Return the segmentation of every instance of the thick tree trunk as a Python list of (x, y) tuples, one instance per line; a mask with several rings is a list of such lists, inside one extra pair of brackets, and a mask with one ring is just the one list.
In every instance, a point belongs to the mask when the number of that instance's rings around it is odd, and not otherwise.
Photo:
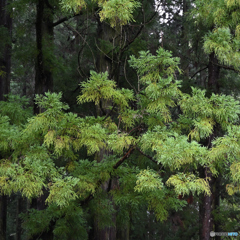
[(204, 172), (202, 177), (211, 179), (209, 182), (210, 187), (211, 191), (211, 195), (210, 196), (206, 195), (203, 196), (202, 200), (202, 204), (200, 207), (200, 219), (199, 217), (200, 223), (200, 239), (203, 240), (209, 240), (211, 239), (210, 234), (211, 231), (213, 231), (213, 219), (212, 212), (214, 204), (213, 189), (213, 187), (215, 183), (215, 178), (213, 178), (212, 174), (210, 171), (210, 169), (206, 167), (205, 169), (204, 167)]
[[(116, 214), (112, 214), (112, 226), (103, 228), (99, 228), (99, 222), (102, 220), (98, 217), (100, 216), (95, 216), (94, 221), (94, 225), (92, 231), (89, 235), (89, 240), (116, 240), (117, 231), (116, 230)], [(102, 189), (107, 192), (111, 189), (118, 185), (116, 178), (112, 180), (109, 180), (109, 181), (102, 184)], [(115, 210), (115, 205), (110, 196), (108, 196), (110, 201), (110, 204), (112, 204), (112, 206)], [(103, 206), (98, 206), (101, 207)]]
[(7, 214), (7, 197), (3, 195), (1, 196), (0, 197), (0, 240), (5, 240), (6, 238), (6, 230)]
[[(33, 199), (32, 203), (31, 208), (34, 208), (40, 211), (41, 211), (47, 208), (46, 200), (49, 194), (49, 192), (45, 189), (43, 189), (43, 194), (39, 197), (35, 199)], [(50, 226), (47, 227), (49, 228), (39, 234), (37, 234), (31, 238), (32, 240), (37, 239), (52, 240), (54, 238), (53, 231), (53, 224), (52, 222)]]
[[(107, 50), (104, 47), (105, 44), (112, 44), (116, 33), (116, 30), (112, 28), (106, 23), (102, 22), (98, 19), (98, 37), (97, 48), (100, 50), (98, 55), (97, 62), (97, 72), (109, 72), (109, 78), (115, 80), (113, 72), (114, 65), (113, 64), (113, 54), (105, 51)], [(98, 227), (100, 220), (98, 216), (94, 217), (93, 231), (89, 233), (89, 239), (94, 240), (116, 240), (117, 233), (116, 228), (116, 216), (115, 212), (112, 216), (112, 226), (101, 229)], [(108, 111), (108, 107), (112, 105), (111, 101), (102, 101), (101, 106), (98, 106), (96, 110), (98, 115), (105, 115)], [(118, 185), (117, 180), (113, 179), (108, 182), (102, 183), (102, 188), (105, 192), (109, 192), (112, 189)], [(103, 149), (102, 149), (99, 154), (96, 154), (96, 160), (99, 162), (103, 161), (104, 155), (112, 154)], [(110, 201), (115, 209), (115, 205), (110, 195), (108, 197)]]
[[(43, 0), (39, 0), (37, 4), (36, 30), (36, 40), (38, 53), (37, 54), (35, 69), (35, 94), (43, 94), (48, 91), (53, 91), (53, 78), (52, 74), (53, 62), (51, 56), (53, 53), (53, 14), (52, 9), (47, 6)], [(34, 110), (35, 115), (41, 111), (35, 104)]]
[[(214, 182), (214, 186), (213, 193), (214, 199), (213, 201), (215, 211), (220, 205), (220, 185), (221, 175), (217, 177)], [(220, 227), (219, 222), (215, 220), (214, 223), (214, 231), (217, 232), (222, 232), (221, 228)], [(215, 236), (215, 240), (219, 240), (222, 238), (219, 236)]]
[[(217, 182), (218, 184), (218, 179), (212, 176), (210, 169), (206, 167), (201, 174), (203, 178), (209, 178), (209, 183), (211, 191), (211, 196), (209, 196), (205, 195), (202, 199), (202, 203), (200, 207), (200, 213), (199, 211), (200, 216), (199, 221), (200, 219), (200, 239), (203, 240), (209, 240), (211, 239), (210, 234), (210, 232), (214, 230), (214, 225), (215, 225), (213, 220), (212, 211), (219, 205), (219, 201), (216, 197), (217, 192), (216, 187)], [(211, 53), (209, 57), (208, 74), (208, 83), (209, 93), (219, 93), (219, 84), (218, 79), (219, 81), (220, 68), (218, 65), (218, 61), (215, 55), (215, 53)], [(213, 138), (213, 135), (208, 141), (207, 145), (209, 149), (211, 146), (211, 142)]]
[(208, 74), (208, 87), (210, 91), (210, 92), (219, 93), (219, 81), (220, 67), (218, 65), (218, 61), (216, 57), (214, 52), (212, 53), (211, 53), (209, 57)]
[[(9, 12), (7, 12), (6, 8), (9, 2), (10, 1), (4, 0), (0, 0), (0, 30), (4, 35), (5, 33), (5, 37), (0, 40), (5, 42), (2, 42), (2, 49), (0, 49), (0, 101), (5, 100), (7, 99), (3, 96), (11, 91), (10, 90), (10, 83), (11, 61), (11, 48), (12, 26), (12, 19)], [(6, 238), (7, 215), (7, 197), (1, 194), (0, 199), (0, 240), (5, 240)]]
[(0, 101), (5, 99), (4, 95), (9, 93), (10, 91), (10, 82), (11, 62), (11, 47), (12, 27), (12, 19), (9, 12), (6, 10), (7, 4), (8, 6), (9, 1), (5, 0), (0, 0), (0, 30), (5, 36), (0, 41), (5, 41), (1, 43), (3, 44), (3, 46), (0, 50)]
[(17, 204), (16, 221), (16, 238), (14, 239), (19, 240), (23, 239), (21, 237), (23, 233), (22, 226), (22, 220), (19, 216), (19, 214), (23, 213), (24, 212), (25, 214), (27, 207), (27, 202), (23, 197), (18, 195), (17, 198)]

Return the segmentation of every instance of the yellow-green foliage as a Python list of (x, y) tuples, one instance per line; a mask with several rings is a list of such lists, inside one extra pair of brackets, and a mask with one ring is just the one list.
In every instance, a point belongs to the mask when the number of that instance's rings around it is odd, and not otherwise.
[(173, 170), (175, 169), (179, 169), (187, 164), (193, 164), (193, 166), (197, 166), (198, 164), (203, 165), (207, 162), (206, 155), (207, 157), (207, 152), (206, 148), (201, 146), (197, 142), (191, 141), (193, 142), (187, 142), (187, 136), (180, 136), (176, 133), (168, 131), (166, 128), (156, 127), (153, 131), (149, 131), (142, 137), (141, 142), (141, 147), (143, 151), (150, 149), (155, 152), (155, 158), (158, 162), (167, 167)]
[(114, 133), (110, 135), (109, 134), (108, 142), (107, 142), (109, 150), (111, 150), (115, 152), (115, 153), (119, 153), (122, 154), (124, 149), (130, 148), (129, 147), (130, 145), (134, 145), (135, 143), (135, 139), (131, 136), (126, 135), (128, 134), (122, 133)]
[(71, 201), (76, 199), (78, 196), (74, 190), (74, 187), (78, 184), (79, 180), (78, 178), (68, 177), (63, 178), (65, 179), (56, 178), (58, 179), (53, 179), (53, 182), (49, 183), (49, 191), (50, 193), (46, 201), (49, 203), (55, 203), (59, 206), (62, 207), (68, 205)]
[(166, 184), (170, 186), (170, 185), (174, 186), (175, 192), (180, 195), (189, 195), (191, 192), (194, 193), (196, 192), (198, 194), (203, 193), (209, 195), (211, 195), (211, 193), (209, 185), (207, 179), (202, 179), (197, 177), (193, 174), (189, 174), (179, 173), (180, 174), (173, 175), (167, 180)]
[(176, 71), (177, 72), (181, 72), (178, 66), (179, 62), (179, 58), (173, 58), (171, 52), (167, 51), (162, 48), (157, 49), (157, 54), (156, 56), (152, 55), (149, 51), (144, 52), (144, 51), (139, 52), (140, 57), (136, 58), (135, 56), (131, 56), (130, 60), (129, 62), (132, 67), (136, 69), (138, 74), (140, 77), (140, 81), (144, 83), (156, 83), (160, 81), (167, 76), (168, 77), (173, 78)]
[[(134, 21), (133, 17), (133, 13), (135, 9), (141, 6), (141, 5), (138, 1), (130, 0), (93, 0), (95, 1), (92, 1), (97, 3), (101, 9), (99, 13), (100, 19), (102, 21), (107, 21), (107, 19), (110, 23), (111, 27), (114, 27), (118, 25), (125, 25), (131, 21)], [(60, 4), (63, 10), (67, 12), (71, 12), (73, 10), (77, 13), (88, 6), (89, 2), (88, 2), (84, 0), (60, 0)]]
[(205, 36), (204, 43), (204, 48), (207, 53), (215, 52), (220, 62), (225, 64), (234, 66), (235, 69), (239, 70), (240, 65), (239, 54), (238, 50), (240, 45), (239, 32), (240, 14), (238, 10), (240, 5), (239, 1), (233, 0), (220, 0), (216, 1), (208, 0), (195, 0), (196, 8), (192, 12), (191, 16), (195, 18), (197, 22), (208, 26), (212, 28), (213, 30)]
[[(228, 182), (227, 189), (231, 195), (239, 190), (240, 170), (239, 160), (240, 154), (240, 136), (239, 119), (240, 109), (239, 102), (230, 96), (212, 94), (209, 98), (204, 91), (192, 87), (192, 94), (185, 94), (180, 91), (180, 83), (175, 78), (175, 72), (179, 71), (178, 66), (178, 59), (171, 57), (171, 53), (160, 48), (155, 56), (147, 52), (141, 52), (139, 58), (131, 57), (130, 64), (135, 68), (140, 79), (141, 91), (136, 97), (132, 91), (125, 89), (118, 89), (116, 83), (108, 78), (108, 74), (92, 72), (90, 78), (81, 84), (81, 94), (78, 98), (79, 105), (92, 101), (101, 108), (101, 103), (108, 103), (109, 108), (103, 117), (80, 117), (76, 114), (64, 112), (70, 108), (61, 101), (61, 93), (45, 93), (45, 96), (36, 96), (36, 102), (44, 111), (36, 116), (27, 118), (28, 109), (21, 107), (24, 101), (1, 103), (5, 110), (0, 110), (0, 189), (3, 194), (18, 192), (30, 199), (42, 195), (44, 187), (49, 194), (47, 201), (51, 210), (56, 206), (63, 211), (72, 206), (79, 206), (79, 202), (91, 196), (95, 199), (89, 205), (100, 217), (105, 218), (105, 223), (111, 224), (111, 215), (115, 210), (108, 200), (104, 199), (106, 194), (100, 186), (113, 181), (117, 182), (116, 186), (110, 192), (120, 210), (123, 206), (126, 213), (128, 208), (138, 208), (143, 204), (148, 204), (149, 209), (154, 211), (158, 220), (167, 220), (169, 210), (173, 209), (177, 210), (184, 206), (184, 202), (176, 198), (177, 194), (202, 193), (209, 195), (210, 191), (207, 179), (200, 178), (196, 170), (200, 167), (206, 167), (211, 170), (213, 174), (226, 173), (225, 177)], [(216, 127), (225, 134), (210, 141)], [(9, 105), (21, 116), (17, 119), (7, 110)], [(102, 160), (98, 162), (92, 160), (95, 154), (102, 155)], [(133, 110), (129, 101), (137, 101)], [(181, 115), (174, 114), (176, 109), (181, 109)], [(82, 160), (82, 152), (86, 152), (86, 159)], [(164, 176), (160, 175), (164, 171), (168, 173)], [(103, 153), (112, 153), (106, 157)]]
[(202, 119), (199, 119), (199, 121), (195, 120), (193, 120), (194, 129), (189, 133), (189, 137), (192, 139), (196, 139), (198, 142), (201, 139), (205, 138), (211, 135), (213, 131), (214, 123), (214, 121), (210, 118), (206, 118)]
[(118, 25), (125, 25), (131, 21), (134, 21), (133, 17), (133, 13), (135, 9), (141, 6), (142, 5), (138, 2), (133, 0), (111, 0), (105, 1), (107, 0), (102, 0), (99, 5), (103, 8), (102, 9), (99, 14), (100, 16), (100, 21), (109, 20), (111, 27), (114, 27)]
[(181, 93), (178, 88), (180, 85), (180, 81), (174, 80), (174, 76), (175, 72), (181, 72), (178, 67), (179, 59), (177, 58), (173, 58), (171, 52), (166, 51), (160, 47), (157, 51), (157, 55), (155, 56), (148, 52), (140, 52), (139, 58), (132, 56), (129, 62), (132, 67), (136, 69), (141, 81), (146, 87), (143, 91), (143, 96), (141, 96), (142, 102), (143, 100), (143, 105), (147, 107), (147, 110), (150, 114), (153, 113), (157, 114), (163, 118), (165, 122), (171, 121), (171, 115), (169, 107), (175, 107), (175, 102), (179, 97)]
[(108, 72), (102, 73), (99, 74), (93, 71), (91, 71), (91, 75), (88, 81), (81, 84), (82, 90), (82, 95), (78, 97), (78, 103), (93, 102), (97, 105), (98, 104), (100, 103), (100, 100), (110, 100), (112, 101), (119, 106), (123, 108), (128, 106), (128, 101), (133, 100), (134, 98), (133, 93), (131, 90), (125, 89), (121, 89), (123, 90), (116, 89), (116, 84), (113, 80), (108, 80)]
[(161, 179), (158, 174), (157, 175), (154, 171), (148, 170), (142, 170), (137, 176), (136, 186), (135, 186), (134, 190), (140, 192), (144, 191), (146, 192), (160, 190), (163, 188), (163, 184)]

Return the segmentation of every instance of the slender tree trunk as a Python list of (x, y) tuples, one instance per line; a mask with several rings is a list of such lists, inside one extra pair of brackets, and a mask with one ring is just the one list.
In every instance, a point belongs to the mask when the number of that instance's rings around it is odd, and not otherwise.
[(9, 12), (5, 9), (9, 3), (9, 1), (5, 0), (0, 0), (0, 30), (5, 36), (2, 41), (4, 41), (3, 43), (3, 47), (0, 51), (0, 101), (5, 99), (4, 95), (9, 93), (10, 91), (10, 82), (11, 62), (11, 47), (12, 27), (12, 19)]
[[(35, 69), (35, 94), (43, 94), (48, 91), (53, 91), (53, 75), (52, 77), (53, 60), (50, 58), (53, 53), (53, 13), (51, 8), (44, 3), (47, 2), (43, 0), (39, 0), (37, 3), (36, 31), (37, 54)], [(35, 104), (34, 109), (34, 113), (36, 114), (40, 112), (40, 110)]]

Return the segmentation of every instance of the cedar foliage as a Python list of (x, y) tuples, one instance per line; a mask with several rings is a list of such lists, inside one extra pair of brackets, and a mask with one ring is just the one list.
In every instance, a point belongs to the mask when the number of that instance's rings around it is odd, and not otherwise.
[[(67, 112), (68, 106), (61, 102), (61, 93), (48, 93), (44, 96), (37, 96), (35, 100), (39, 106), (46, 111), (30, 118), (28, 109), (23, 106), (26, 100), (19, 98), (18, 102), (10, 99), (4, 103), (0, 111), (0, 148), (1, 152), (0, 175), (0, 185), (1, 193), (8, 195), (19, 192), (30, 200), (43, 194), (43, 188), (50, 192), (46, 201), (48, 208), (42, 211), (31, 210), (28, 215), (23, 216), (25, 229), (30, 236), (47, 230), (50, 224), (54, 223), (53, 235), (57, 238), (66, 239), (70, 236), (74, 239), (87, 239), (88, 223), (88, 209), (101, 220), (100, 228), (112, 225), (111, 213), (116, 211), (105, 197), (105, 192), (101, 189), (100, 184), (117, 177), (120, 186), (110, 191), (119, 212), (117, 217), (127, 223), (130, 218), (130, 212), (138, 209), (145, 204), (149, 211), (153, 211), (158, 220), (165, 221), (172, 210), (181, 210), (187, 203), (179, 199), (178, 195), (186, 195), (211, 194), (207, 179), (199, 178), (198, 167), (203, 166), (209, 167), (214, 174), (223, 173), (227, 168), (226, 178), (228, 182), (227, 189), (230, 195), (239, 190), (239, 157), (240, 131), (238, 126), (239, 116), (239, 102), (230, 96), (212, 94), (211, 98), (206, 96), (204, 91), (192, 87), (192, 94), (186, 94), (180, 91), (181, 81), (175, 79), (175, 73), (180, 70), (178, 66), (179, 60), (172, 57), (171, 52), (159, 48), (155, 56), (147, 52), (140, 52), (138, 57), (132, 56), (129, 62), (139, 76), (141, 91), (134, 96), (133, 92), (127, 89), (118, 89), (113, 81), (109, 80), (107, 73), (98, 73), (92, 72), (88, 81), (81, 84), (82, 93), (78, 98), (79, 103), (92, 102), (99, 105), (102, 100), (112, 101), (115, 105), (113, 113), (102, 117), (80, 117), (73, 113)], [(201, 140), (205, 140), (211, 135), (217, 123), (224, 132), (224, 136), (215, 139), (213, 147), (209, 149), (201, 144)], [(99, 152), (103, 148), (112, 152), (112, 156), (106, 156), (102, 162), (93, 161), (94, 154)], [(148, 157), (148, 161), (154, 163), (152, 168), (150, 163), (144, 166), (138, 161), (137, 148), (143, 154)], [(180, 109), (181, 113), (178, 117), (173, 118), (173, 114), (176, 109)], [(82, 159), (82, 150), (87, 150), (88, 158)], [(137, 108), (133, 109), (130, 104), (134, 100), (137, 104)], [(13, 110), (18, 114), (17, 118), (10, 114)], [(168, 173), (167, 178), (162, 176), (164, 171)], [(156, 165), (161, 167), (160, 172)], [(131, 154), (135, 148), (135, 154)]]

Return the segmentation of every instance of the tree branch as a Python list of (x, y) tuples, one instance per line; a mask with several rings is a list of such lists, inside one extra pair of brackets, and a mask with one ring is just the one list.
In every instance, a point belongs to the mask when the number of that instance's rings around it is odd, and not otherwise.
[(132, 147), (130, 147), (126, 154), (113, 166), (113, 169), (117, 169), (128, 157), (132, 154), (135, 149), (133, 145)]
[(240, 73), (240, 71), (235, 69), (232, 67), (224, 65), (219, 65), (221, 64), (212, 63), (215, 65), (221, 67), (219, 68), (223, 68), (229, 70), (235, 71), (236, 73)]
[[(113, 166), (113, 169), (117, 169), (132, 153), (135, 149), (133, 145), (132, 147), (130, 147), (126, 154)], [(88, 203), (92, 200), (94, 196), (93, 194), (89, 194), (88, 197), (87, 197), (83, 200), (81, 201), (81, 205), (84, 205)], [(96, 185), (97, 185), (95, 189), (98, 189), (101, 185), (104, 182), (101, 180), (99, 180)]]
[(197, 74), (202, 71), (208, 68), (208, 66), (207, 66), (203, 68), (194, 73), (191, 77), (191, 79)]
[(142, 24), (141, 25), (138, 31), (133, 38), (129, 41), (128, 40), (128, 44), (125, 45), (122, 49), (123, 52), (131, 45), (140, 34), (145, 25), (151, 22), (155, 16), (156, 16), (157, 12), (155, 12), (146, 23)]
[(82, 12), (69, 16), (67, 16), (61, 19), (60, 19), (51, 25), (54, 27), (64, 22), (69, 20), (70, 19), (75, 17), (78, 16), (82, 15)]
[(152, 161), (157, 164), (160, 164), (150, 156), (144, 153), (138, 148), (135, 149), (137, 150), (143, 155)]

